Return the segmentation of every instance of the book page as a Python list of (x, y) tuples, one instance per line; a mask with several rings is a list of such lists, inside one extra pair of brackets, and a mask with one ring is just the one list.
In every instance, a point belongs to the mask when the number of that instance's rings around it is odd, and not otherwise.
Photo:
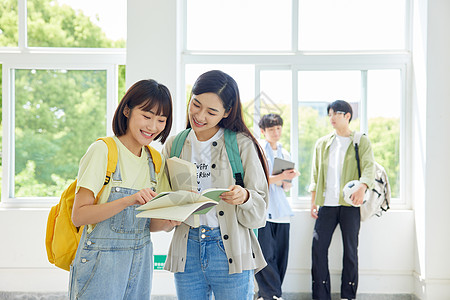
[[(143, 205), (137, 208), (137, 210), (146, 210), (177, 206), (195, 203), (201, 201), (205, 201), (205, 199), (202, 200), (200, 195), (194, 192), (188, 191), (175, 191), (173, 192), (163, 192), (159, 194), (150, 201)], [(207, 200), (211, 199), (206, 199)]]
[(217, 188), (209, 188), (211, 189), (207, 189), (201, 192), (201, 195), (207, 198), (212, 199), (218, 202), (219, 201), (222, 199), (219, 197), (222, 193), (230, 191), (229, 189)]
[(192, 203), (183, 205), (168, 207), (146, 210), (138, 214), (137, 213), (137, 217), (142, 218), (154, 218), (172, 220), (179, 221), (183, 222), (192, 214), (199, 211), (215, 206), (214, 205), (218, 203), (212, 200), (207, 201), (209, 202)]
[(192, 191), (197, 191), (197, 170), (196, 165), (188, 161), (184, 160), (177, 157), (172, 157), (168, 159), (167, 158), (166, 162), (168, 169), (171, 186), (173, 191), (181, 190)]

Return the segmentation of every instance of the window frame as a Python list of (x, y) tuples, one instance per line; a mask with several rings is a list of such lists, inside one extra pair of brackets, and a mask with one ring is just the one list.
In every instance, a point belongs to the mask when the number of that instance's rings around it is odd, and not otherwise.
[[(410, 92), (411, 80), (411, 22), (412, 4), (410, 0), (406, 0), (405, 15), (405, 49), (392, 51), (303, 51), (298, 51), (298, 0), (292, 0), (292, 48), (290, 52), (246, 51), (188, 51), (186, 47), (186, 26), (187, 0), (182, 0), (180, 4), (183, 18), (184, 29), (181, 33), (182, 50), (181, 59), (182, 65), (180, 69), (182, 73), (180, 84), (184, 92), (186, 87), (184, 80), (185, 66), (189, 64), (253, 64), (255, 68), (255, 112), (257, 112), (259, 103), (258, 97), (260, 90), (260, 72), (266, 70), (283, 70), (290, 69), (292, 73), (292, 95), (291, 124), (298, 124), (298, 101), (298, 71), (321, 71), (352, 70), (361, 71), (361, 117), (360, 131), (367, 132), (368, 128), (367, 109), (367, 71), (374, 70), (400, 70), (401, 78), (401, 88), (400, 145), (399, 153), (400, 167), (400, 198), (391, 199), (391, 207), (398, 209), (411, 209), (410, 192), (407, 187), (411, 181), (411, 177), (408, 171), (411, 167), (411, 126), (412, 122), (411, 111), (411, 96)], [(298, 197), (298, 184), (294, 181), (290, 199), (294, 208), (301, 209), (310, 208), (310, 197)], [(293, 125), (290, 129), (291, 156), (298, 165), (298, 127)], [(257, 137), (260, 131), (255, 123), (253, 129)]]
[(126, 64), (126, 48), (79, 48), (45, 47), (28, 47), (27, 38), (27, 0), (18, 0), (18, 47), (0, 47), (0, 63), (2, 67), (2, 118), (3, 122), (2, 143), (2, 190), (0, 207), (11, 208), (46, 208), (56, 203), (59, 197), (22, 197), (18, 198), (12, 197), (14, 190), (14, 159), (15, 155), (14, 124), (14, 103), (15, 99), (14, 74), (14, 69), (36, 69), (43, 70), (48, 69), (79, 70), (94, 71), (99, 70), (106, 71), (106, 135), (113, 135), (111, 126), (113, 115), (118, 102), (118, 66)]

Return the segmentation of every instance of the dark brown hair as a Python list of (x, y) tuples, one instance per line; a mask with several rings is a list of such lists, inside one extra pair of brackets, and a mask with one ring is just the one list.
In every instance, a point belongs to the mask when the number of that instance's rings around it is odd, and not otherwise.
[(282, 126), (283, 124), (283, 120), (280, 115), (271, 113), (272, 114), (267, 114), (261, 117), (260, 121), (259, 121), (258, 125), (260, 128), (260, 129), (264, 130), (267, 128), (278, 126)]
[[(267, 181), (268, 181), (269, 176), (267, 164), (265, 156), (261, 147), (244, 122), (241, 103), (238, 86), (235, 80), (227, 74), (219, 70), (213, 70), (202, 74), (195, 82), (191, 92), (190, 99), (191, 101), (193, 95), (199, 95), (205, 93), (215, 93), (221, 100), (226, 112), (230, 112), (228, 116), (224, 118), (218, 123), (219, 127), (225, 128), (238, 133), (243, 133), (249, 137), (254, 143), (258, 153), (259, 158), (263, 167)], [(191, 126), (188, 119), (186, 128), (190, 128)]]
[(114, 134), (119, 137), (120, 136), (125, 135), (128, 127), (128, 119), (124, 114), (124, 110), (127, 106), (131, 110), (136, 107), (140, 108), (141, 110), (148, 111), (152, 110), (155, 106), (158, 110), (153, 112), (157, 115), (161, 115), (167, 117), (166, 125), (164, 129), (154, 140), (160, 140), (163, 144), (169, 135), (172, 125), (172, 100), (170, 92), (167, 87), (159, 83), (152, 79), (148, 79), (146, 80), (142, 80), (137, 82), (130, 87), (120, 102), (115, 112), (112, 124)]

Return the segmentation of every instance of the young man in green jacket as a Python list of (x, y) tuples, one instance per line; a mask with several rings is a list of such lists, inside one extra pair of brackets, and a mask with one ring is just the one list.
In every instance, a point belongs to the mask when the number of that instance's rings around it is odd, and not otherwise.
[[(355, 299), (358, 282), (358, 241), (360, 226), (360, 206), (363, 202), (366, 189), (373, 187), (375, 172), (373, 155), (369, 139), (364, 134), (360, 141), (359, 149), (361, 176), (359, 176), (353, 143), (354, 132), (350, 130), (349, 126), (353, 113), (350, 104), (342, 100), (337, 100), (328, 105), (327, 110), (331, 125), (336, 131), (319, 139), (316, 143), (312, 166), (310, 191), (311, 195), (311, 215), (316, 221), (314, 229), (312, 247), (312, 293), (313, 299), (322, 300), (331, 300), (331, 291), (330, 276), (328, 266), (328, 250), (335, 228), (339, 224), (341, 228), (344, 252), (343, 257), (343, 267), (341, 281), (341, 299)], [(359, 180), (361, 184), (358, 190), (351, 195), (353, 206), (344, 201), (342, 190), (345, 184), (352, 180)]]

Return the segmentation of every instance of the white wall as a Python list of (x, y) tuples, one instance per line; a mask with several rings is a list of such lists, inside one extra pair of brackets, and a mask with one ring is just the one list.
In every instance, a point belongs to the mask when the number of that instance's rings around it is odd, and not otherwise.
[(450, 229), (450, 220), (449, 216), (450, 204), (448, 193), (446, 188), (448, 184), (448, 171), (450, 167), (450, 135), (448, 131), (450, 127), (450, 119), (447, 114), (450, 110), (450, 87), (449, 83), (450, 73), (450, 36), (448, 32), (450, 25), (450, 1), (442, 0), (427, 1), (427, 28), (423, 31), (427, 33), (426, 71), (426, 155), (424, 220), (425, 226), (424, 236), (425, 242), (422, 249), (425, 263), (422, 273), (425, 284), (425, 294), (427, 300), (448, 299), (450, 294)]
[[(45, 231), (48, 209), (0, 209), (0, 234), (2, 243), (0, 249), (0, 291), (66, 291), (68, 283), (68, 272), (56, 268), (48, 263), (45, 248)], [(414, 257), (412, 249), (414, 248), (414, 223), (412, 211), (391, 211), (381, 218), (374, 218), (362, 224), (360, 238), (360, 293), (411, 293), (413, 289), (412, 273)], [(310, 292), (310, 252), (312, 237), (313, 221), (306, 210), (296, 210), (292, 224), (289, 266), (284, 287), (285, 292)], [(330, 250), (330, 268), (332, 275), (332, 285), (334, 292), (339, 290), (341, 259), (342, 248), (340, 238), (335, 238), (332, 243)], [(172, 274), (165, 271), (155, 271), (153, 285), (153, 293), (161, 295), (175, 295)], [(164, 254), (170, 242), (170, 234), (164, 233), (152, 234), (155, 254)], [(335, 236), (339, 237), (340, 232), (336, 231)]]
[(426, 142), (427, 138), (426, 131), (426, 85), (427, 81), (426, 74), (427, 32), (426, 34), (427, 22), (427, 2), (423, 0), (414, 0), (413, 35), (413, 61), (411, 89), (412, 105), (411, 109), (412, 113), (412, 160), (415, 164), (411, 164), (412, 172), (412, 201), (415, 212), (416, 245), (415, 246), (415, 264), (414, 268), (415, 272), (415, 294), (422, 298), (425, 298), (425, 284), (424, 280), (425, 268), (425, 200), (426, 165)]
[[(412, 293), (413, 289), (412, 275), (414, 256), (414, 220), (412, 211), (390, 211), (381, 218), (374, 218), (362, 223), (360, 234), (359, 253), (359, 262), (360, 276), (358, 293), (384, 293), (399, 294)], [(294, 218), (291, 224), (290, 254), (287, 273), (283, 288), (284, 292), (311, 292), (311, 245), (314, 222), (310, 215), (309, 210), (296, 210)], [(339, 227), (335, 232), (329, 252), (329, 260), (332, 288), (334, 292), (340, 292), (340, 274), (342, 266), (342, 246)]]
[(448, 132), (450, 128), (450, 119), (446, 116), (450, 108), (450, 86), (447, 81), (450, 76), (450, 36), (447, 31), (450, 26), (450, 2), (443, 0), (437, 1), (417, 0), (413, 2), (416, 9), (413, 22), (414, 29), (413, 52), (413, 105), (412, 109), (413, 117), (413, 178), (413, 188), (416, 228), (415, 283), (415, 291), (418, 296), (426, 300), (448, 299), (450, 292), (450, 241), (449, 237), (450, 219), (447, 212), (450, 208), (449, 197), (446, 188), (448, 176), (447, 171), (450, 167), (450, 159), (449, 155), (450, 139)]

